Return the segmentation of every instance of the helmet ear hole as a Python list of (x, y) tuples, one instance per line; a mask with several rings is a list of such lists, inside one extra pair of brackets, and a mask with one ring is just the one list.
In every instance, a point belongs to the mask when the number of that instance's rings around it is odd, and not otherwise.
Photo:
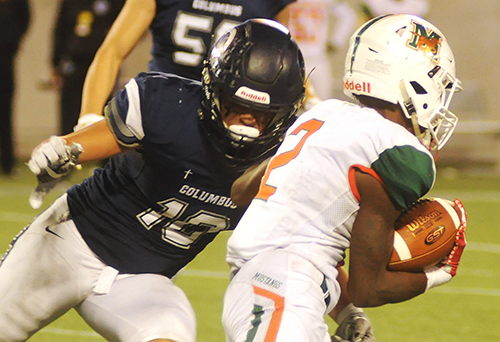
[(410, 83), (413, 88), (418, 95), (423, 95), (427, 94), (427, 92), (419, 83), (415, 81), (411, 81)]

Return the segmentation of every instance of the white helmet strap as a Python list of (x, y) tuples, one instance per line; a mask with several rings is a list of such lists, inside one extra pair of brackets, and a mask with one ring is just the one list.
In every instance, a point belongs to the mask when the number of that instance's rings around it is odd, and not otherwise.
[(413, 127), (414, 133), (415, 135), (424, 146), (430, 151), (431, 151), (437, 146), (433, 146), (432, 141), (433, 141), (432, 136), (429, 131), (430, 130), (426, 129), (423, 131), (420, 129), (422, 128), (418, 123), (417, 116), (415, 113), (411, 115), (411, 120)]
[(405, 83), (403, 79), (401, 79), (399, 83), (399, 86), (401, 94), (403, 99), (403, 103), (401, 104), (400, 104), (403, 110), (405, 115), (407, 118), (411, 118), (416, 114), (416, 110), (414, 104), (407, 91)]

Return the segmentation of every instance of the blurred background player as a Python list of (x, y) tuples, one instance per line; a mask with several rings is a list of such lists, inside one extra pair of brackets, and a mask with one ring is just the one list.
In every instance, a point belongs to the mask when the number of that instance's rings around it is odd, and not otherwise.
[(429, 8), (428, 0), (363, 0), (360, 5), (362, 16), (362, 22), (366, 21), (384, 14), (409, 14), (416, 15), (420, 17), (425, 17)]
[(12, 175), (15, 162), (15, 155), (13, 131), (13, 101), (15, 90), (15, 59), (23, 37), (27, 31), (30, 21), (30, 5), (28, 0), (1, 0), (0, 3), (0, 174)]
[[(346, 1), (330, 0), (299, 0), (290, 6), (288, 27), (303, 52), (306, 63), (306, 69), (317, 96), (322, 100), (330, 98), (334, 95), (335, 79), (331, 64), (334, 60), (333, 56), (341, 48), (347, 44), (349, 38), (357, 27), (357, 14)], [(307, 108), (315, 103), (311, 102)]]
[(100, 114), (115, 84), (120, 66), (139, 40), (149, 29), (153, 40), (149, 70), (167, 72), (197, 80), (201, 78), (202, 63), (213, 41), (232, 27), (251, 18), (273, 18), (285, 24), (288, 20), (287, 6), (295, 0), (225, 0), (216, 2), (200, 1), (146, 0), (127, 0), (104, 42), (97, 52), (86, 77), (82, 98), (82, 104), (78, 129), (101, 118)]
[(233, 205), (230, 197), (232, 184), (248, 165), (260, 162), (276, 151), (284, 132), (295, 121), (295, 114), (303, 101), (305, 76), (302, 54), (286, 28), (275, 21), (260, 19), (245, 22), (228, 32), (213, 48), (203, 71), (203, 82), (165, 73), (141, 73), (118, 92), (105, 109), (106, 118), (77, 132), (61, 137), (53, 136), (35, 148), (28, 165), (41, 183), (29, 201), (35, 207), (39, 207), (43, 198), (42, 187), (58, 181), (77, 163), (112, 157), (106, 167), (96, 169), (93, 175), (70, 189), (41, 214), (17, 237), (0, 265), (0, 341), (23, 341), (73, 307), (90, 326), (109, 341), (157, 341), (194, 342), (196, 338), (196, 318), (187, 296), (170, 279), (210, 243), (220, 231), (233, 229), (246, 208)]
[(103, 41), (126, 0), (62, 0), (59, 5), (56, 23), (53, 32), (53, 48), (51, 53), (52, 75), (51, 86), (59, 90), (60, 94), (59, 116), (60, 120), (60, 134), (68, 134), (73, 131), (73, 127), (77, 124), (80, 112), (83, 86), (87, 72), (96, 52)]
[[(386, 15), (371, 20), (358, 29), (351, 38), (345, 61), (344, 93), (360, 105), (338, 100), (326, 100), (301, 115), (288, 131), (283, 142), (265, 170), (250, 169), (232, 186), (236, 193), (256, 195), (228, 241), (227, 260), (231, 268), (232, 279), (224, 297), (223, 322), (228, 342), (255, 341), (298, 342), (309, 341), (328, 342), (330, 338), (323, 316), (336, 304), (341, 292), (337, 277), (337, 265), (345, 260), (346, 250), (350, 248), (348, 291), (354, 305), (368, 307), (405, 301), (439, 285), (449, 282), (455, 274), (465, 245), (466, 214), (460, 201), (454, 201), (462, 212), (461, 225), (456, 235), (455, 245), (445, 262), (418, 273), (388, 271), (386, 267), (393, 249), (394, 223), (402, 211), (427, 194), (435, 182), (436, 168), (432, 151), (441, 150), (453, 133), (458, 118), (448, 109), (453, 94), (462, 89), (455, 75), (455, 59), (445, 37), (435, 26), (416, 16), (404, 15)], [(358, 335), (352, 341), (365, 341), (366, 336)], [(235, 204), (242, 199), (234, 195)]]

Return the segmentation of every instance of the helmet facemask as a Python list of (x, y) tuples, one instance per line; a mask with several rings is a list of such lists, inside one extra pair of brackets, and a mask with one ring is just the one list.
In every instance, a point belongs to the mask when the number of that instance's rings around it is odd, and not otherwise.
[[(401, 80), (400, 85), (401, 95), (404, 100), (399, 103), (406, 117), (412, 120), (414, 130), (415, 134), (424, 145), (430, 150), (439, 150), (444, 146), (451, 136), (459, 119), (449, 110), (449, 106), (454, 93), (461, 90), (461, 82), (448, 72), (444, 71), (440, 66), (437, 66), (427, 73), (431, 81), (428, 86), (436, 89), (428, 92), (425, 87), (415, 81), (407, 82)], [(432, 94), (439, 95), (436, 99), (432, 99)]]
[[(204, 93), (206, 97), (204, 100), (200, 115), (204, 127), (215, 148), (224, 155), (227, 164), (232, 167), (241, 167), (245, 168), (249, 166), (260, 162), (273, 154), (281, 142), (285, 132), (293, 123), (296, 118), (295, 114), (300, 107), (302, 102), (297, 103), (294, 107), (287, 110), (265, 110), (259, 106), (251, 105), (245, 106), (240, 103), (231, 100), (230, 95), (226, 94), (215, 85), (210, 83), (210, 78), (204, 78)], [(261, 133), (257, 128), (241, 125), (232, 125), (228, 127), (224, 120), (225, 115), (231, 114), (234, 107), (247, 107), (252, 114), (256, 112), (263, 112), (267, 117), (266, 123)], [(203, 71), (204, 75), (209, 72), (206, 66)]]
[[(300, 51), (286, 29), (281, 24), (268, 20), (257, 19), (248, 21), (226, 33), (213, 47), (203, 69), (202, 79), (204, 92), (200, 116), (202, 125), (216, 149), (223, 154), (227, 163), (234, 167), (245, 167), (258, 163), (273, 154), (279, 145), (286, 130), (296, 119), (295, 115), (302, 103), (304, 96), (304, 63)], [(254, 117), (266, 115), (266, 122), (259, 135), (257, 129), (243, 125), (227, 126), (224, 121), (225, 112), (234, 112), (233, 108), (238, 113), (251, 113)]]

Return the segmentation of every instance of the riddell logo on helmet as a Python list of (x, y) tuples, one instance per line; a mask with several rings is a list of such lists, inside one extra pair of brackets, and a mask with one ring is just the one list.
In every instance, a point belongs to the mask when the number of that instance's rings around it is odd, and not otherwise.
[(236, 91), (235, 95), (246, 100), (263, 104), (270, 104), (270, 96), (268, 93), (256, 91), (247, 87), (242, 86)]
[(354, 91), (366, 93), (371, 93), (371, 84), (368, 82), (360, 82), (348, 81), (344, 81), (343, 83), (344, 89)]

